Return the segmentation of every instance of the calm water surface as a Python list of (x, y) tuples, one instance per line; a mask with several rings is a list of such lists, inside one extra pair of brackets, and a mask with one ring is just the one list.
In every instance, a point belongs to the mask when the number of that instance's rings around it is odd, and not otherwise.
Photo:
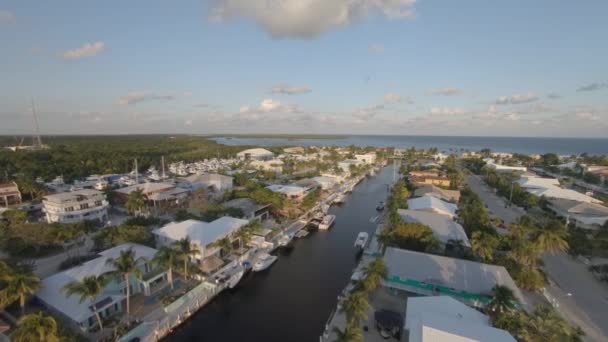
[(374, 232), (376, 227), (369, 219), (379, 214), (374, 210), (378, 202), (385, 199), (387, 194), (387, 184), (392, 182), (393, 166), (384, 168), (376, 177), (366, 179), (358, 185), (342, 206), (330, 208), (330, 212), (337, 215), (336, 224), (328, 231), (315, 232), (303, 239), (297, 239), (292, 250), (281, 253), (278, 261), (265, 272), (248, 274), (234, 290), (222, 293), (178, 329), (174, 334), (167, 338), (168, 341), (274, 341), (304, 342), (317, 341), (331, 312), (335, 308), (338, 295), (348, 282), (356, 263), (356, 252), (353, 245), (359, 231)]
[(360, 136), (350, 136), (339, 139), (295, 139), (273, 138), (228, 138), (224, 137), (214, 138), (217, 142), (228, 145), (282, 146), (290, 145), (307, 146), (347, 146), (351, 145), (362, 146), (409, 148), (413, 147), (426, 149), (435, 147), (442, 151), (452, 151), (467, 150), (476, 151), (489, 147), (492, 151), (529, 154), (536, 153), (554, 153), (568, 155), (586, 153), (594, 155), (608, 154), (608, 138), (601, 139), (597, 138), (546, 138), (514, 137), (489, 137), (439, 136), (384, 136), (362, 135)]

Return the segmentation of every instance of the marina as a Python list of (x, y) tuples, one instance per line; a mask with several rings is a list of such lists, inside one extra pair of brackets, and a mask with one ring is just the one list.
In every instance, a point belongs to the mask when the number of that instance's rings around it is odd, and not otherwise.
[[(329, 209), (329, 213), (337, 216), (333, 229), (325, 232), (312, 233), (306, 238), (290, 243), (294, 245), (293, 249), (281, 249), (277, 251), (279, 259), (267, 272), (257, 272), (246, 275), (235, 288), (221, 293), (166, 337), (167, 341), (205, 340), (218, 341), (240, 341), (249, 340), (272, 341), (313, 341), (318, 339), (328, 317), (335, 306), (336, 299), (348, 282), (357, 261), (357, 253), (353, 248), (353, 242), (361, 231), (371, 235), (376, 229), (376, 224), (370, 222), (370, 218), (377, 215), (375, 208), (378, 202), (386, 198), (388, 185), (392, 182), (393, 165), (383, 169), (374, 177), (364, 179), (347, 199), (343, 206), (334, 206)], [(301, 222), (288, 228), (285, 236), (295, 236), (306, 224)], [(318, 286), (309, 286), (313, 283)]]

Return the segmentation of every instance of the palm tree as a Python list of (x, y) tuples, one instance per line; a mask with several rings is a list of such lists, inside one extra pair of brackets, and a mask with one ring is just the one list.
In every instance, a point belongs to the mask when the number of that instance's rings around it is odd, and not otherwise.
[(109, 274), (124, 278), (125, 283), (126, 295), (126, 307), (127, 319), (129, 318), (130, 312), (130, 286), (129, 282), (131, 275), (135, 275), (137, 278), (141, 278), (141, 270), (137, 266), (137, 261), (135, 253), (130, 247), (129, 249), (121, 251), (119, 256), (115, 259), (111, 258), (107, 260), (107, 264), (111, 265), (115, 270)]
[(493, 297), (486, 307), (486, 310), (491, 313), (496, 313), (494, 312), (502, 313), (510, 311), (514, 308), (514, 304), (516, 300), (512, 290), (505, 286), (496, 285), (493, 289)]
[(236, 236), (239, 240), (239, 250), (251, 240), (251, 228), (246, 225), (242, 227), (236, 232)]
[(352, 325), (347, 324), (343, 331), (336, 327), (333, 328), (333, 331), (336, 335), (336, 339), (332, 342), (363, 342), (363, 335), (360, 328)]
[(539, 253), (538, 247), (531, 242), (527, 240), (517, 240), (512, 243), (512, 249), (507, 253), (507, 257), (515, 262), (520, 265), (525, 266), (531, 266), (535, 265), (538, 259)]
[(85, 277), (80, 281), (73, 281), (67, 284), (63, 287), (63, 291), (66, 292), (67, 297), (74, 295), (80, 296), (79, 303), (89, 300), (92, 304), (91, 307), (92, 307), (98, 322), (101, 331), (103, 327), (102, 321), (94, 302), (97, 297), (103, 292), (105, 286), (108, 282), (108, 278), (101, 276), (88, 276), (90, 277)]
[(388, 276), (388, 270), (382, 258), (378, 258), (368, 264), (363, 270), (364, 278), (364, 289), (369, 292), (373, 291), (381, 285), (381, 281), (386, 279)]
[(347, 298), (342, 301), (341, 306), (339, 312), (345, 314), (347, 319), (347, 323), (355, 326), (359, 326), (360, 320), (367, 318), (368, 311), (371, 307), (368, 301), (367, 296), (363, 291), (357, 291), (350, 294)]
[(558, 252), (567, 251), (569, 247), (567, 240), (568, 232), (562, 224), (558, 222), (550, 222), (542, 228), (537, 230), (534, 235), (534, 241), (540, 250), (544, 252), (548, 252), (552, 254)]
[(49, 342), (56, 342), (60, 341), (58, 327), (57, 323), (53, 317), (44, 315), (41, 311), (39, 313), (27, 315), (20, 318), (17, 323), (17, 327), (11, 335), (11, 340), (18, 342), (42, 341)]
[(174, 287), (172, 274), (172, 270), (176, 262), (179, 258), (179, 252), (174, 248), (168, 246), (164, 246), (160, 248), (159, 247), (158, 251), (154, 257), (152, 263), (160, 267), (168, 269), (168, 280), (172, 290)]
[(231, 242), (229, 237), (227, 236), (217, 241), (217, 246), (221, 248), (224, 254), (229, 254), (232, 250), (232, 242)]
[(471, 247), (474, 252), (484, 261), (488, 262), (493, 260), (494, 252), (499, 244), (499, 239), (495, 236), (491, 234), (480, 231), (475, 231), (472, 235), (471, 243)]
[(393, 240), (393, 236), (386, 226), (378, 235), (376, 235), (377, 240), (382, 246), (383, 251), (389, 246), (392, 244)]
[(199, 248), (195, 245), (191, 243), (189, 237), (179, 240), (176, 244), (179, 257), (184, 263), (184, 278), (188, 278), (188, 264), (191, 257), (196, 255), (200, 252)]
[(25, 303), (28, 296), (34, 294), (41, 286), (41, 280), (29, 270), (17, 269), (13, 269), (11, 274), (2, 277), (2, 281), (5, 282), (5, 286), (0, 292), (0, 297), (4, 303), (8, 304), (18, 300), (21, 310), (23, 316), (25, 313)]
[(147, 197), (140, 188), (130, 192), (127, 198), (126, 205), (127, 210), (132, 214), (140, 214), (142, 209), (146, 206)]

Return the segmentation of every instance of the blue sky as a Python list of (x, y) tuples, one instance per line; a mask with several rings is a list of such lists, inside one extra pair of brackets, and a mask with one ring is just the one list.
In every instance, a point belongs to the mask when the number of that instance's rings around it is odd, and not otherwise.
[(51, 2), (1, 0), (0, 5), (0, 134), (22, 134), (32, 132), (30, 102), (34, 97), (43, 134), (146, 133), (323, 133), (608, 137), (608, 20), (608, 1), (600, 0), (579, 2), (547, 0), (521, 1), (355, 0), (318, 0), (116, 1), (91, 2), (55, 0)]

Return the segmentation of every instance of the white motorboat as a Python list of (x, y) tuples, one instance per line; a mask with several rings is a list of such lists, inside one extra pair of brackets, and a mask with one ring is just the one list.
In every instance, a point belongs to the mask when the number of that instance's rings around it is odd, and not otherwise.
[(242, 278), (245, 272), (245, 268), (241, 265), (237, 265), (223, 272), (215, 277), (215, 282), (218, 284), (225, 284), (229, 288), (234, 288), (239, 282)]
[(255, 272), (259, 272), (264, 270), (270, 267), (273, 263), (277, 261), (278, 257), (269, 254), (264, 252), (260, 252), (256, 257), (254, 264), (253, 263), (252, 270)]
[(345, 199), (344, 195), (342, 193), (338, 193), (335, 198), (333, 202), (334, 203), (343, 203)]
[(283, 235), (278, 239), (278, 245), (281, 246), (286, 246), (291, 242), (292, 238), (292, 237), (287, 234)]
[(321, 223), (319, 224), (318, 229), (321, 230), (326, 230), (330, 228), (333, 224), (335, 220), (336, 216), (334, 215), (328, 214), (330, 215), (325, 215)]
[(361, 249), (364, 249), (366, 245), (369, 238), (369, 234), (366, 232), (360, 232), (358, 235), (356, 240), (354, 244), (354, 247)]

